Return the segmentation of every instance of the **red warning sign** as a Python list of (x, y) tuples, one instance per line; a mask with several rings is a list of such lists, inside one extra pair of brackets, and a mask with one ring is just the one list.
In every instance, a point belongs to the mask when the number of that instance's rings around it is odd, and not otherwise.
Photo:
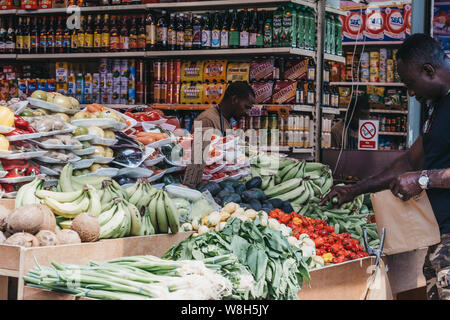
[(378, 141), (379, 121), (377, 120), (371, 121), (373, 120), (360, 120), (359, 125), (358, 150), (378, 150)]

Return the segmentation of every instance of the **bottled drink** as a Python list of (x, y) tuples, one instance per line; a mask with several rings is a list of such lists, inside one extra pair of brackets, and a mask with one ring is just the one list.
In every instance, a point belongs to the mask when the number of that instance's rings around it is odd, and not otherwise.
[(111, 17), (111, 24), (110, 37), (109, 50), (113, 52), (121, 51), (120, 50), (120, 36), (118, 28), (117, 15), (116, 17), (115, 15)]
[(341, 56), (342, 56), (342, 31), (343, 33), (342, 26), (342, 22), (340, 18), (336, 14), (335, 18), (336, 28), (335, 30), (336, 34), (335, 33), (336, 40), (336, 55)]
[(129, 37), (127, 21), (127, 17), (125, 16), (123, 16), (120, 30), (119, 43), (119, 50), (122, 51), (128, 51), (129, 47)]
[(9, 18), (8, 25), (8, 29), (6, 34), (5, 47), (5, 53), (14, 53), (16, 46), (16, 35), (13, 28), (14, 24), (13, 23), (13, 18), (11, 15)]
[(156, 25), (157, 39), (157, 45), (159, 50), (167, 50), (168, 46), (168, 31), (167, 24), (166, 11), (162, 10), (162, 15), (158, 20)]
[(330, 41), (329, 39), (330, 45), (330, 52), (332, 55), (336, 55), (336, 29), (337, 27), (335, 19), (333, 14), (331, 14), (330, 17)]
[(128, 34), (128, 49), (131, 51), (136, 51), (137, 49), (137, 33), (136, 16), (132, 16), (130, 28)]
[[(30, 38), (31, 42), (30, 49), (29, 53), (35, 54), (39, 53), (39, 29), (37, 17), (34, 17), (33, 21), (33, 25), (32, 25)], [(1, 35), (0, 37), (1, 39)]]
[(281, 45), (281, 40), (283, 21), (283, 8), (280, 4), (277, 9), (273, 14), (272, 33), (272, 46), (275, 47), (280, 47)]
[(42, 24), (40, 29), (39, 40), (39, 52), (44, 54), (49, 52), (48, 51), (47, 48), (48, 44), (47, 37), (47, 26), (46, 17), (45, 15), (42, 19)]
[(51, 15), (49, 25), (47, 31), (47, 53), (54, 53), (55, 51), (55, 34), (54, 17), (52, 16)]
[(101, 21), (101, 17), (99, 13), (96, 17), (94, 26), (93, 41), (93, 51), (96, 52), (100, 52), (102, 47), (102, 34)]
[(290, 3), (288, 7), (290, 13), (290, 17), (288, 16), (286, 11), (285, 20), (285, 28), (288, 28), (286, 27), (290, 22), (289, 40), (287, 43), (288, 47), (289, 45), (293, 48), (296, 48), (297, 44), (297, 34), (298, 30), (297, 21), (297, 11), (295, 7), (294, 8), (294, 4)]
[(78, 52), (78, 34), (79, 30), (80, 29), (74, 28), (70, 31), (70, 50), (73, 54), (74, 53)]
[(315, 81), (316, 71), (316, 65), (314, 61), (314, 59), (310, 58), (309, 61), (307, 69), (307, 80), (310, 81)]
[(264, 47), (264, 11), (262, 11), (259, 16), (258, 23), (256, 38), (256, 47), (260, 48)]
[(87, 52), (92, 52), (93, 50), (94, 38), (94, 30), (92, 16), (90, 15), (88, 15), (85, 33), (85, 38), (84, 51)]
[(329, 66), (327, 62), (324, 63), (323, 76), (323, 82), (325, 83), (329, 83), (330, 81), (330, 71)]
[(145, 51), (146, 47), (146, 36), (145, 19), (145, 15), (141, 15), (139, 19), (138, 26), (138, 30), (137, 49), (139, 51)]
[(202, 31), (201, 20), (199, 16), (195, 14), (192, 25), (193, 31), (193, 49), (201, 49), (202, 45)]
[(205, 49), (209, 49), (211, 46), (211, 28), (212, 30), (210, 14), (208, 13), (207, 12), (203, 20), (202, 31), (202, 48)]
[(297, 36), (297, 42), (296, 44), (297, 48), (305, 49), (305, 43), (306, 25), (305, 27), (306, 21), (305, 12), (303, 7), (298, 7), (297, 14), (297, 31), (298, 29)]
[(184, 30), (184, 48), (188, 50), (191, 50), (193, 47), (193, 30), (192, 19), (192, 15), (193, 14), (189, 13), (186, 18), (186, 20)]
[[(16, 52), (19, 54), (23, 53), (23, 49), (24, 43), (23, 45), (24, 40), (23, 35), (23, 30), (22, 17), (18, 17), (18, 22), (15, 33), (16, 41)], [(14, 25), (11, 25), (11, 29), (13, 26)]]
[(85, 16), (81, 16), (80, 24), (80, 28), (78, 32), (78, 46), (77, 51), (80, 52), (84, 52), (85, 42), (85, 33), (86, 25)]
[(105, 52), (109, 51), (110, 45), (110, 39), (109, 20), (109, 15), (105, 13), (103, 21), (103, 25), (101, 33), (101, 51)]
[(6, 52), (6, 35), (7, 33), (5, 27), (4, 21), (1, 17), (0, 20), (0, 53), (2, 54)]
[(170, 21), (167, 30), (167, 35), (168, 49), (174, 51), (172, 50), (176, 50), (177, 38), (177, 33), (176, 29), (175, 20), (176, 18), (174, 13), (171, 13), (170, 16)]
[(273, 40), (272, 23), (272, 19), (268, 18), (267, 18), (264, 25), (264, 33), (263, 38), (264, 46), (265, 48), (269, 48), (273, 46)]
[(229, 35), (229, 47), (232, 48), (239, 48), (239, 38), (240, 36), (239, 21), (236, 7), (234, 10), (233, 8), (233, 13), (231, 23)]
[(72, 52), (71, 51), (71, 33), (64, 19), (63, 22), (63, 52), (68, 53)]
[(309, 31), (310, 47), (311, 49), (309, 50), (315, 50), (316, 44), (316, 30), (315, 15), (313, 10), (311, 8), (309, 11), (309, 21), (310, 19), (309, 27)]
[(322, 103), (324, 107), (329, 107), (330, 105), (330, 95), (329, 86), (326, 84), (324, 84), (322, 95)]
[(30, 53), (31, 45), (31, 28), (30, 17), (26, 17), (26, 22), (23, 34), (23, 53), (28, 54)]
[(331, 106), (337, 108), (339, 107), (339, 95), (338, 88), (337, 86), (333, 86), (331, 90)]
[(249, 22), (248, 14), (248, 10), (246, 9), (244, 9), (241, 26), (240, 29), (240, 40), (239, 47), (242, 48), (247, 48), (249, 45), (249, 33), (248, 24), (249, 26), (248, 20)]
[(252, 17), (251, 22), (249, 28), (249, 47), (254, 48), (258, 47), (257, 46), (258, 23), (258, 13), (256, 8), (254, 8), (252, 12)]
[(229, 34), (230, 14), (227, 12), (225, 12), (224, 16), (224, 20), (222, 26), (222, 28), (220, 34), (220, 47), (224, 49), (229, 47)]
[(57, 53), (63, 53), (63, 35), (62, 18), (60, 15), (57, 20), (57, 23), (55, 33), (55, 47), (54, 52)]
[(156, 28), (155, 21), (153, 15), (149, 12), (146, 17), (145, 25), (146, 37), (146, 49), (147, 51), (154, 50), (156, 46)]
[(178, 17), (177, 21), (176, 32), (176, 49), (179, 50), (184, 50), (184, 40), (185, 42), (184, 35), (184, 15), (182, 14), (181, 13)]
[(221, 48), (220, 47), (220, 38), (221, 30), (219, 13), (217, 11), (214, 15), (214, 21), (212, 30), (211, 35), (211, 47), (215, 49)]
[(313, 81), (308, 81), (307, 98), (307, 104), (310, 105), (314, 105), (315, 103), (315, 86)]

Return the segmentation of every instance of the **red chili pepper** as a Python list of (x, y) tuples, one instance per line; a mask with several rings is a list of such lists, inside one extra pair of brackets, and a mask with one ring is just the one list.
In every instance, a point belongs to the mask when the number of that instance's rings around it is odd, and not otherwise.
[(34, 176), (39, 175), (40, 171), (40, 166), (31, 166), (27, 169), (26, 174), (28, 176)]
[(8, 174), (4, 177), (7, 178), (13, 178), (18, 177), (25, 176), (26, 170), (25, 168), (13, 168), (12, 170), (8, 171)]

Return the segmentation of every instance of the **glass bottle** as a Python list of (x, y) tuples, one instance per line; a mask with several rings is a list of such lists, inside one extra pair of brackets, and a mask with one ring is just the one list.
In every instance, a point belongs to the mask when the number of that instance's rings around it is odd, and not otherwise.
[(273, 36), (272, 27), (272, 19), (268, 18), (267, 18), (264, 25), (264, 34), (263, 38), (264, 46), (265, 48), (269, 48), (272, 47)]
[(139, 51), (145, 51), (146, 47), (146, 34), (145, 19), (145, 15), (141, 15), (138, 21), (138, 30), (137, 49)]
[(66, 22), (64, 22), (63, 25), (63, 52), (66, 53), (70, 53), (71, 51), (71, 33), (68, 27)]
[(4, 54), (6, 50), (6, 35), (7, 33), (5, 27), (5, 22), (1, 17), (0, 20), (0, 54)]
[(40, 28), (39, 41), (39, 52), (43, 54), (48, 53), (47, 50), (47, 43), (48, 45), (47, 38), (47, 17), (45, 16), (43, 17), (42, 18), (42, 23)]
[(185, 42), (184, 33), (184, 16), (185, 15), (181, 14), (177, 16), (176, 35), (176, 49), (179, 50), (184, 50), (184, 40)]
[(78, 32), (78, 40), (77, 45), (78, 43), (77, 50), (79, 52), (84, 52), (85, 42), (85, 35), (86, 23), (85, 16), (81, 16), (80, 24), (80, 28)]
[(220, 39), (221, 29), (219, 13), (217, 11), (214, 15), (214, 20), (213, 27), (211, 33), (211, 48), (216, 49), (220, 48)]
[(16, 53), (21, 54), (23, 53), (23, 49), (24, 43), (23, 45), (24, 40), (23, 35), (23, 30), (22, 17), (19, 17), (18, 20), (17, 26), (15, 32), (16, 44), (15, 49), (16, 47)]
[(117, 16), (113, 15), (111, 18), (110, 40), (109, 46), (109, 50), (113, 52), (117, 52), (120, 51), (120, 36), (118, 26)]
[(137, 33), (136, 16), (132, 16), (131, 21), (131, 22), (128, 34), (128, 49), (131, 51), (136, 51), (137, 49)]
[(256, 40), (256, 47), (260, 48), (264, 47), (264, 20), (265, 12), (263, 11), (259, 14), (257, 31)]
[(119, 41), (119, 50), (123, 52), (128, 51), (129, 47), (129, 34), (128, 30), (127, 17), (125, 16), (123, 16), (120, 30)]
[(257, 46), (258, 23), (258, 13), (256, 8), (254, 8), (252, 12), (252, 17), (251, 22), (249, 28), (249, 47), (252, 48), (256, 48)]
[(102, 43), (102, 34), (101, 21), (101, 17), (99, 13), (96, 17), (94, 25), (93, 40), (93, 51), (95, 52), (99, 52), (101, 51)]
[(212, 20), (209, 13), (206, 13), (204, 19), (203, 18), (202, 33), (202, 49), (209, 49), (211, 46), (211, 28), (212, 30), (211, 24), (211, 20)]
[(237, 10), (238, 9), (234, 8), (231, 23), (229, 35), (229, 47), (232, 48), (239, 48), (239, 37), (240, 35), (239, 22)]
[(166, 11), (164, 10), (162, 11), (162, 15), (158, 20), (156, 25), (157, 39), (157, 46), (159, 50), (167, 50), (168, 46), (168, 31), (167, 24)]
[(185, 25), (184, 30), (184, 48), (188, 50), (191, 50), (193, 47), (193, 32), (192, 15), (190, 12), (186, 17)]
[(13, 53), (15, 52), (16, 44), (16, 34), (14, 28), (13, 18), (11, 15), (9, 18), (8, 25), (8, 29), (6, 34), (5, 47), (5, 53)]
[(222, 28), (220, 34), (220, 48), (224, 49), (229, 48), (229, 32), (230, 16), (229, 12), (226, 11), (224, 14), (224, 20), (222, 26)]
[(155, 20), (153, 15), (150, 11), (146, 17), (145, 25), (146, 37), (146, 51), (155, 50), (156, 46), (156, 27)]
[(101, 31), (101, 50), (102, 52), (106, 52), (109, 51), (110, 45), (110, 32), (109, 19), (109, 15), (107, 14), (104, 15), (102, 30)]
[(249, 22), (248, 12), (249, 11), (245, 8), (242, 14), (243, 15), (240, 30), (240, 42), (239, 47), (242, 48), (248, 48), (249, 46), (249, 28), (248, 30), (249, 25), (248, 20)]
[(31, 31), (31, 43), (30, 50), (29, 52), (33, 54), (38, 54), (39, 52), (39, 33), (38, 18), (36, 17), (34, 17), (33, 21), (33, 25)]
[(193, 49), (201, 49), (202, 45), (202, 31), (201, 20), (199, 16), (198, 15), (194, 15), (193, 24), (192, 22), (193, 34)]
[(50, 21), (47, 32), (47, 53), (55, 53), (55, 33), (54, 22), (54, 18), (52, 15), (50, 18)]
[(30, 53), (31, 45), (31, 28), (30, 17), (27, 17), (23, 35), (23, 53), (28, 54)]
[(177, 38), (177, 33), (176, 29), (175, 20), (176, 18), (175, 13), (171, 13), (170, 16), (169, 24), (167, 30), (167, 35), (168, 49), (172, 51), (175, 50), (176, 50)]
[(84, 51), (87, 52), (92, 52), (93, 50), (94, 30), (92, 16), (90, 15), (88, 15), (86, 28), (85, 33), (85, 40)]

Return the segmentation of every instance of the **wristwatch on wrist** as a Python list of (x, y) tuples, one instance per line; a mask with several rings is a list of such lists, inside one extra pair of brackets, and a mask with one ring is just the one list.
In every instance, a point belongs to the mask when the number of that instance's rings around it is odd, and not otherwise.
[(421, 188), (424, 190), (428, 189), (429, 181), (428, 171), (427, 170), (423, 170), (421, 174), (419, 179), (418, 182)]

